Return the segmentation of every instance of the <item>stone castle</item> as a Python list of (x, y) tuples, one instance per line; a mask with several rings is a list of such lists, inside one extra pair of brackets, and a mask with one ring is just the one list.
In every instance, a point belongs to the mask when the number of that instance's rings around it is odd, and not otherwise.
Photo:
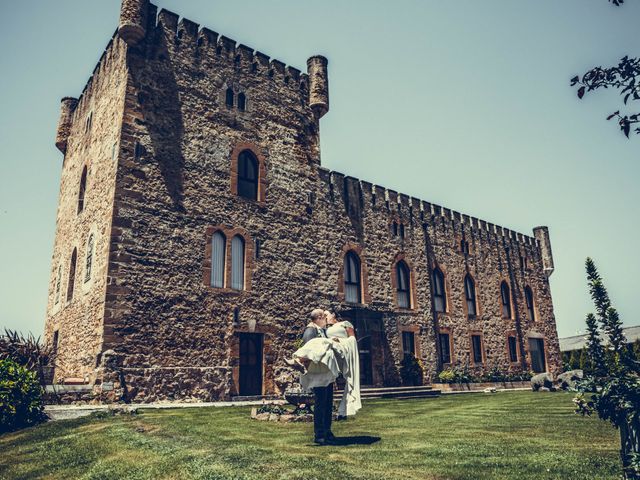
[(292, 353), (314, 306), (328, 308), (355, 324), (359, 341), (362, 385), (394, 386), (402, 383), (400, 364), (406, 356), (415, 356), (423, 366), (423, 383), (435, 382), (441, 369), (466, 364), (476, 375), (494, 368), (509, 372), (560, 370), (559, 348), (549, 282), (553, 261), (547, 227), (534, 228), (532, 237), (321, 167), (319, 144), (319, 119), (329, 111), (328, 59), (315, 55), (308, 60), (306, 73), (186, 19), (141, 0), (123, 0), (119, 25), (80, 97), (63, 99), (55, 146), (64, 154), (44, 337), (56, 348), (55, 383), (83, 384), (102, 401), (213, 400), (241, 396), (280, 395), (293, 375), (282, 359)]

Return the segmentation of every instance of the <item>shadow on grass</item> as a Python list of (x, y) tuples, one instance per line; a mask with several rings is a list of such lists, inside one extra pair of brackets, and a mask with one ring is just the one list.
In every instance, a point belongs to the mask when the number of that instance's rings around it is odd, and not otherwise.
[(344, 436), (340, 437), (336, 437), (331, 443), (332, 446), (337, 446), (360, 445), (371, 445), (380, 441), (382, 437), (368, 436)]

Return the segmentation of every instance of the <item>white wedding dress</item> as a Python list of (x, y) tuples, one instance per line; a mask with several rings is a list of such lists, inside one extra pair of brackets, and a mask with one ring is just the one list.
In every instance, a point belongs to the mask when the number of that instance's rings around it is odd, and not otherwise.
[[(341, 372), (345, 381), (345, 387), (338, 411), (339, 416), (353, 415), (361, 408), (359, 360), (358, 349), (356, 338), (348, 335), (347, 329), (354, 327), (351, 323), (344, 321), (330, 326), (326, 331), (328, 338), (318, 338), (312, 339), (294, 353), (294, 357), (306, 358), (311, 361), (306, 374), (300, 376), (300, 383), (303, 389), (309, 391), (313, 388), (327, 386), (334, 382)], [(339, 343), (332, 339), (339, 338)]]

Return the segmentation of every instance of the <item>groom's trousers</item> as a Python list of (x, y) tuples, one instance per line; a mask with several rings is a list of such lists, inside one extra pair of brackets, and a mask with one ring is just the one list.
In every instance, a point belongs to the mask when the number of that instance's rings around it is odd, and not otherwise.
[(326, 439), (326, 436), (331, 430), (333, 399), (333, 383), (326, 387), (317, 387), (313, 389), (315, 397), (314, 414), (314, 433), (315, 439)]

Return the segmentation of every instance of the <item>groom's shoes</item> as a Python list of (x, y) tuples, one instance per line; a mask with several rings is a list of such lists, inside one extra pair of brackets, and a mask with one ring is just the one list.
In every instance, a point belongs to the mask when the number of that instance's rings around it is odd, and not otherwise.
[(323, 439), (322, 438), (320, 439), (316, 438), (315, 440), (314, 438), (314, 443), (319, 446), (323, 446), (336, 445), (335, 441), (327, 438)]

